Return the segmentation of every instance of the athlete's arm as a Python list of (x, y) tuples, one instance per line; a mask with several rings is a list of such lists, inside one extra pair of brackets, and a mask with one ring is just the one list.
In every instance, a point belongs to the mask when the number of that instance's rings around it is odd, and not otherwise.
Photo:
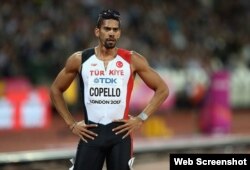
[(145, 113), (149, 116), (155, 112), (165, 100), (168, 97), (169, 93), (168, 87), (167, 85), (157, 72), (152, 68), (149, 65), (147, 61), (144, 57), (139, 54), (135, 52), (133, 52), (132, 59), (132, 69), (137, 73), (147, 86), (153, 90), (155, 92), (148, 104), (143, 111)]
[(87, 141), (83, 138), (86, 137), (93, 139), (94, 138), (92, 137), (97, 135), (92, 132), (87, 130), (86, 128), (89, 127), (93, 127), (97, 125), (85, 125), (83, 121), (79, 122), (75, 121), (72, 115), (69, 111), (66, 103), (63, 97), (63, 93), (65, 92), (77, 75), (78, 74), (81, 63), (81, 54), (82, 53), (78, 52), (70, 56), (66, 62), (66, 63), (63, 69), (61, 70), (52, 84), (50, 89), (50, 93), (51, 99), (56, 109), (69, 127), (70, 127), (74, 134), (78, 135), (79, 136), (86, 142)]
[[(155, 92), (153, 96), (143, 111), (143, 113), (147, 115), (147, 117), (148, 117), (156, 111), (165, 100), (167, 97), (169, 93), (168, 87), (164, 81), (156, 71), (150, 67), (147, 61), (144, 57), (139, 54), (135, 52), (132, 52), (132, 65), (131, 65), (133, 72), (138, 74), (145, 84)], [(133, 117), (128, 120), (115, 120), (121, 122), (122, 122), (126, 123), (113, 129), (116, 133), (117, 134), (127, 131), (127, 133), (123, 136), (125, 137), (135, 129), (139, 127), (142, 124), (143, 120), (138, 117)]]
[(78, 53), (75, 53), (69, 57), (64, 67), (59, 73), (54, 81), (51, 86), (50, 93), (51, 99), (55, 107), (59, 113), (63, 118), (68, 126), (74, 125), (75, 121), (68, 109), (64, 99), (63, 96), (63, 94), (67, 89), (75, 78), (78, 72), (80, 65), (81, 62)]

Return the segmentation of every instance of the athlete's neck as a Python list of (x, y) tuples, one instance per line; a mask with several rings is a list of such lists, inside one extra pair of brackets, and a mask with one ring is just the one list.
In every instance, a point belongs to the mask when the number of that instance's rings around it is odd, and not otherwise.
[(102, 60), (110, 60), (114, 58), (116, 56), (117, 52), (118, 49), (115, 47), (111, 49), (108, 49), (104, 47), (97, 46), (96, 48), (95, 46), (95, 52), (97, 57)]

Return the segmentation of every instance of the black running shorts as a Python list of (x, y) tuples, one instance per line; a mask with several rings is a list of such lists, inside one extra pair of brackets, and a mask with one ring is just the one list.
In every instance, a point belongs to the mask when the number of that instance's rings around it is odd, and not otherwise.
[(102, 170), (106, 159), (107, 170), (129, 170), (128, 162), (132, 156), (132, 151), (131, 136), (129, 135), (123, 139), (122, 138), (126, 133), (116, 135), (112, 130), (114, 128), (122, 124), (118, 122), (114, 122), (106, 125), (98, 124), (98, 127), (92, 128), (88, 130), (90, 130), (98, 134), (98, 135), (94, 140), (88, 139), (88, 143), (84, 142), (85, 141), (80, 140), (78, 146), (73, 170)]

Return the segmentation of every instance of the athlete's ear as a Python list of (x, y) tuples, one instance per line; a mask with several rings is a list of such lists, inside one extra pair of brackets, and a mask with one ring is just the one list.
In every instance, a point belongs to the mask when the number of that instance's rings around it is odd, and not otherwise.
[(100, 29), (96, 27), (95, 29), (95, 33), (96, 37), (99, 37), (100, 31)]
[(118, 38), (119, 39), (121, 35), (121, 29), (119, 29)]

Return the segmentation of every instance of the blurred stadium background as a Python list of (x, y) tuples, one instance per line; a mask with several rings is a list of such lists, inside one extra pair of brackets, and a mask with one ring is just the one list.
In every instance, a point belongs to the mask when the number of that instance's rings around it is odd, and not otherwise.
[[(70, 168), (70, 160), (74, 155), (78, 139), (69, 132), (64, 123), (51, 105), (48, 93), (48, 89), (52, 81), (63, 66), (66, 58), (74, 52), (96, 45), (97, 41), (94, 36), (93, 31), (98, 12), (105, 8), (114, 8), (120, 11), (122, 18), (122, 37), (119, 43), (120, 47), (134, 50), (144, 55), (152, 66), (157, 69), (170, 87), (170, 96), (158, 112), (154, 115), (134, 134), (135, 150), (135, 170), (144, 170), (156, 168), (160, 170), (168, 169), (168, 159), (169, 153), (181, 152), (186, 153), (249, 153), (250, 135), (250, 0), (191, 0), (187, 1), (179, 0), (130, 0), (126, 1), (118, 0), (73, 0), (69, 1), (53, 0), (0, 0), (0, 7), (0, 170), (41, 170), (46, 169), (61, 170)], [(131, 107), (131, 114), (138, 114), (153, 93), (138, 79), (135, 84)], [(82, 119), (81, 106), (78, 94), (78, 85), (76, 80), (64, 95), (72, 112), (77, 119)]]

